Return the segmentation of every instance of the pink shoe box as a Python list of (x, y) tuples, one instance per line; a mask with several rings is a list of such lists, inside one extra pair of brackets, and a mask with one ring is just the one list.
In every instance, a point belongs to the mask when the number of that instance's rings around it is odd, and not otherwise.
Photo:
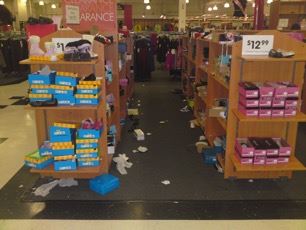
[(259, 107), (272, 107), (272, 103), (273, 99), (272, 97), (260, 97), (259, 100)]
[(285, 100), (285, 98), (275, 97), (274, 96), (272, 103), (272, 107), (275, 108), (281, 108), (285, 107), (286, 98)]
[(281, 82), (278, 84), (284, 85), (286, 86), (287, 96), (288, 97), (298, 97), (299, 95), (299, 89), (298, 85), (294, 84), (295, 83), (285, 82)]
[(263, 141), (264, 139), (264, 143), (266, 146), (266, 153), (267, 157), (278, 157), (279, 155), (279, 147), (275, 141), (271, 138), (264, 138)]
[(266, 158), (266, 165), (274, 165), (278, 164), (278, 158), (276, 157), (274, 158)]
[(284, 109), (279, 109), (276, 108), (272, 109), (272, 117), (284, 117)]
[(290, 160), (290, 158), (288, 157), (279, 157), (278, 160), (278, 164), (288, 164)]
[(245, 107), (247, 108), (251, 108), (258, 107), (259, 105), (259, 100), (254, 98), (251, 99), (247, 98), (243, 97), (245, 96), (240, 95), (239, 99), (239, 103)]
[(274, 93), (274, 88), (270, 85), (266, 83), (256, 83), (256, 85), (259, 89), (259, 96), (262, 97), (273, 97)]
[(246, 98), (258, 98), (259, 96), (259, 91), (258, 87), (254, 84), (250, 82), (240, 82), (239, 85), (239, 94)]
[(260, 108), (259, 111), (259, 117), (271, 117), (272, 113), (272, 110), (269, 108)]
[(268, 82), (270, 83), (266, 83), (270, 86), (274, 88), (274, 97), (279, 98), (286, 98), (288, 94), (287, 87), (287, 86), (282, 84), (273, 82)]
[(275, 141), (279, 148), (279, 157), (289, 157), (291, 154), (291, 147), (284, 139), (280, 138), (273, 138), (274, 142)]
[(287, 98), (285, 102), (285, 106), (286, 108), (289, 107), (297, 107), (298, 105), (298, 98)]
[(284, 115), (286, 117), (290, 117), (298, 115), (297, 114), (297, 108), (295, 107), (287, 107), (289, 108), (285, 108)]
[(236, 156), (239, 162), (244, 165), (252, 165), (253, 163), (253, 158), (246, 158), (242, 157), (238, 154), (236, 152)]
[(263, 138), (250, 137), (249, 140), (252, 146), (255, 148), (254, 152), (254, 156), (266, 156), (267, 150), (266, 152), (266, 147), (262, 139)]
[(259, 156), (255, 156), (253, 162), (254, 165), (265, 165), (266, 161), (266, 157)]
[(239, 104), (239, 108), (238, 108), (240, 112), (246, 116), (251, 117), (258, 117), (258, 112), (259, 114), (258, 108), (246, 108), (243, 106)]
[(248, 140), (247, 138), (236, 138), (235, 148), (238, 154), (243, 157), (253, 157), (254, 155), (254, 148)]

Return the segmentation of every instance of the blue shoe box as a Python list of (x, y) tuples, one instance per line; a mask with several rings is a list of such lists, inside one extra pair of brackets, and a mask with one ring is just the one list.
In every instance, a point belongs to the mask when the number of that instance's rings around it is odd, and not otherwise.
[(76, 145), (76, 149), (94, 149), (98, 148), (98, 143), (77, 143)]
[(50, 137), (59, 136), (71, 136), (73, 133), (72, 129), (68, 128), (61, 127), (55, 126), (50, 126), (49, 131)]
[(75, 150), (74, 148), (72, 149), (55, 149), (57, 150), (53, 149), (52, 151), (52, 155), (53, 157), (64, 156), (68, 156), (73, 155), (75, 154)]
[(51, 143), (58, 142), (72, 142), (73, 138), (70, 134), (70, 137), (69, 135), (65, 136), (52, 136), (54, 135), (50, 136), (50, 141)]
[(62, 76), (57, 75), (55, 79), (55, 83), (56, 85), (69, 86), (77, 86), (77, 85), (79, 81), (80, 80), (76, 77)]
[(100, 90), (98, 88), (94, 89), (80, 89), (78, 88), (76, 93), (79, 94), (98, 94)]
[(68, 90), (54, 89), (54, 94), (57, 95), (62, 95), (73, 96), (74, 94), (74, 90)]
[(43, 157), (44, 156), (52, 156), (52, 148), (48, 148), (43, 147), (39, 148), (39, 155)]
[(66, 95), (54, 95), (54, 98), (57, 99), (58, 105), (68, 106), (72, 106), (76, 104), (76, 101), (74, 96)]
[(76, 155), (78, 160), (79, 159), (90, 158), (95, 158), (99, 157), (98, 150), (97, 152), (87, 153), (79, 153), (81, 154), (77, 153)]
[(109, 174), (105, 174), (92, 179), (89, 182), (89, 186), (91, 190), (101, 195), (105, 195), (110, 192), (114, 191), (115, 189), (119, 188), (120, 184), (119, 180), (118, 178), (114, 176)]
[(49, 166), (54, 162), (53, 158), (50, 158), (50, 159), (41, 163), (32, 163), (34, 162), (25, 161), (25, 165), (32, 168), (39, 169), (43, 169)]
[(83, 139), (99, 139), (101, 134), (101, 130), (89, 129), (79, 129), (78, 128), (77, 133), (78, 138)]
[(32, 73), (28, 75), (28, 81), (30, 85), (47, 85), (54, 84), (55, 80), (55, 76), (56, 74), (55, 70), (48, 75), (43, 75), (38, 72)]
[(54, 90), (51, 88), (40, 89), (38, 88), (31, 88), (31, 93), (34, 94), (54, 94)]
[(100, 161), (98, 158), (97, 160), (93, 160), (89, 161), (85, 160), (78, 160), (78, 166), (81, 167), (96, 167), (100, 165)]
[(76, 170), (77, 168), (77, 164), (76, 160), (69, 160), (65, 161), (55, 161), (54, 163), (54, 167), (55, 171), (61, 171)]
[(53, 99), (51, 98), (35, 98), (31, 97), (33, 98), (29, 98), (30, 102), (43, 101), (49, 101)]
[(99, 99), (97, 98), (76, 98), (76, 104), (79, 105), (98, 105), (99, 103)]

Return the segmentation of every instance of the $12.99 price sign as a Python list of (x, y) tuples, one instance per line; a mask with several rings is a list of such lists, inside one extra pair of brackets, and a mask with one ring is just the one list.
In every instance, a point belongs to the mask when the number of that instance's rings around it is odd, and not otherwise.
[(273, 49), (274, 37), (273, 35), (244, 35), (243, 38), (242, 51), (242, 55), (268, 55), (270, 50)]

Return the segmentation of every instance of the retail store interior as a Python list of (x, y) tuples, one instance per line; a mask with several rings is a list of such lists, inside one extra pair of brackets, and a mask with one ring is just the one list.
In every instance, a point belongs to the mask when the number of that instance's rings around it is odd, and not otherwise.
[(119, 0), (2, 0), (0, 4), (0, 130), (0, 229), (58, 229), (169, 229), (174, 228), (183, 229), (306, 229), (306, 82), (306, 0), (300, 0)]

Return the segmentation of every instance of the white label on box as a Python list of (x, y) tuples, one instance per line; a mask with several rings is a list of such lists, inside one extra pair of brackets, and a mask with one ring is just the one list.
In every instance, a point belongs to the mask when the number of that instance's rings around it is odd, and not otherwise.
[(245, 35), (243, 36), (242, 47), (242, 55), (253, 55), (251, 56), (258, 55), (268, 55), (270, 50), (273, 49), (274, 37), (273, 35)]

